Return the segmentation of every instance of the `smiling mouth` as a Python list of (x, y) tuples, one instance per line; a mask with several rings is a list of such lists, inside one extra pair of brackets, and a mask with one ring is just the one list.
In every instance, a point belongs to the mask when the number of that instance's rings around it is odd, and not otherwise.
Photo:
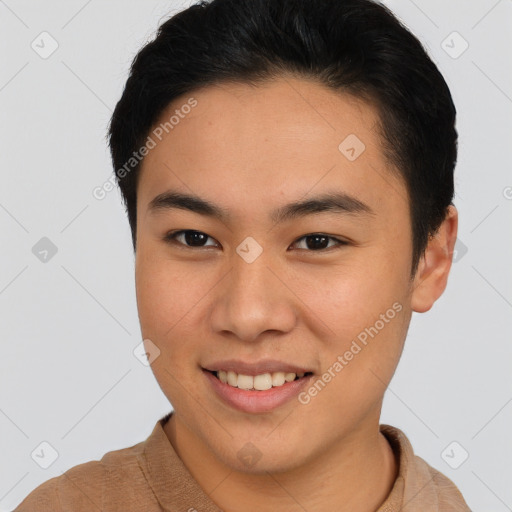
[(213, 375), (223, 383), (232, 387), (246, 390), (263, 391), (276, 387), (280, 387), (288, 383), (308, 377), (313, 374), (312, 372), (298, 373), (275, 372), (262, 374), (254, 376), (239, 374), (233, 371), (227, 371), (221, 370), (217, 371), (205, 370)]

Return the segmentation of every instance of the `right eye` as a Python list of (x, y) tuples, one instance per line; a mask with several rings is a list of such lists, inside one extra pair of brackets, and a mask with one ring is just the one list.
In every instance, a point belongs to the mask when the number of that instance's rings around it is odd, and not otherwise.
[[(210, 237), (205, 233), (199, 231), (191, 230), (180, 230), (176, 231), (167, 233), (164, 237), (164, 241), (173, 244), (177, 244), (190, 249), (196, 248), (207, 247), (211, 247), (211, 245), (201, 245), (209, 238), (214, 239)], [(183, 242), (178, 240), (179, 237), (182, 237)]]

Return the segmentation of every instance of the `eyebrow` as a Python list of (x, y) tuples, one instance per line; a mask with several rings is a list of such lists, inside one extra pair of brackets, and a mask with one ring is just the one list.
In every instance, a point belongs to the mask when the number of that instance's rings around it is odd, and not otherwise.
[[(294, 219), (324, 212), (332, 212), (340, 214), (361, 215), (375, 215), (374, 210), (369, 206), (355, 197), (343, 192), (336, 192), (332, 191), (320, 194), (309, 199), (286, 204), (277, 208), (270, 213), (270, 220), (277, 224)], [(231, 220), (231, 215), (227, 209), (195, 195), (169, 190), (156, 196), (148, 205), (148, 213), (154, 213), (176, 209), (187, 210), (202, 215), (218, 219), (224, 222)]]

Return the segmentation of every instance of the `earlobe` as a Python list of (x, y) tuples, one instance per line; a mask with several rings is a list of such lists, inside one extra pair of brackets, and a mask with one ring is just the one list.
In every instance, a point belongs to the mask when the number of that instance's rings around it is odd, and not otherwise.
[(422, 313), (430, 310), (434, 303), (442, 294), (445, 290), (452, 261), (453, 253), (457, 235), (458, 223), (458, 213), (454, 205), (449, 205), (447, 214), (437, 233), (429, 242), (424, 254), (419, 263), (417, 271), (414, 279), (411, 303), (412, 310), (416, 312)]

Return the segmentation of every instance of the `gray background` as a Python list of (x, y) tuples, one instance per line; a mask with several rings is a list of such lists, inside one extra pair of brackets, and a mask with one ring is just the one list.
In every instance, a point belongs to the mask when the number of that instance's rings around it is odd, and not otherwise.
[[(172, 409), (149, 370), (132, 353), (141, 341), (135, 298), (133, 256), (129, 228), (117, 189), (100, 202), (91, 193), (112, 174), (105, 136), (109, 116), (121, 94), (131, 60), (143, 44), (153, 38), (157, 25), (192, 2), (108, 0), (38, 1), (0, 0), (0, 141), (0, 230), (3, 240), (0, 255), (0, 327), (2, 332), (0, 366), (0, 511), (10, 511), (36, 486), (78, 464), (101, 458), (106, 452), (131, 446), (147, 438), (157, 420)], [(458, 249), (446, 292), (427, 314), (414, 314), (402, 359), (386, 394), (381, 422), (400, 427), (408, 436), (417, 454), (456, 482), (473, 511), (512, 511), (512, 410), (511, 333), (512, 323), (512, 242), (512, 176), (510, 170), (512, 119), (512, 74), (510, 64), (512, 41), (512, 4), (510, 0), (453, 1), (399, 0), (386, 2), (425, 45), (449, 83), (458, 110), (459, 158), (456, 173), (456, 204), (460, 214)], [(43, 263), (31, 249), (45, 236), (58, 248)], [(43, 59), (40, 53), (51, 50), (52, 38), (39, 35), (45, 30), (58, 42), (57, 51)], [(59, 454), (50, 466), (52, 451), (48, 444)]]

